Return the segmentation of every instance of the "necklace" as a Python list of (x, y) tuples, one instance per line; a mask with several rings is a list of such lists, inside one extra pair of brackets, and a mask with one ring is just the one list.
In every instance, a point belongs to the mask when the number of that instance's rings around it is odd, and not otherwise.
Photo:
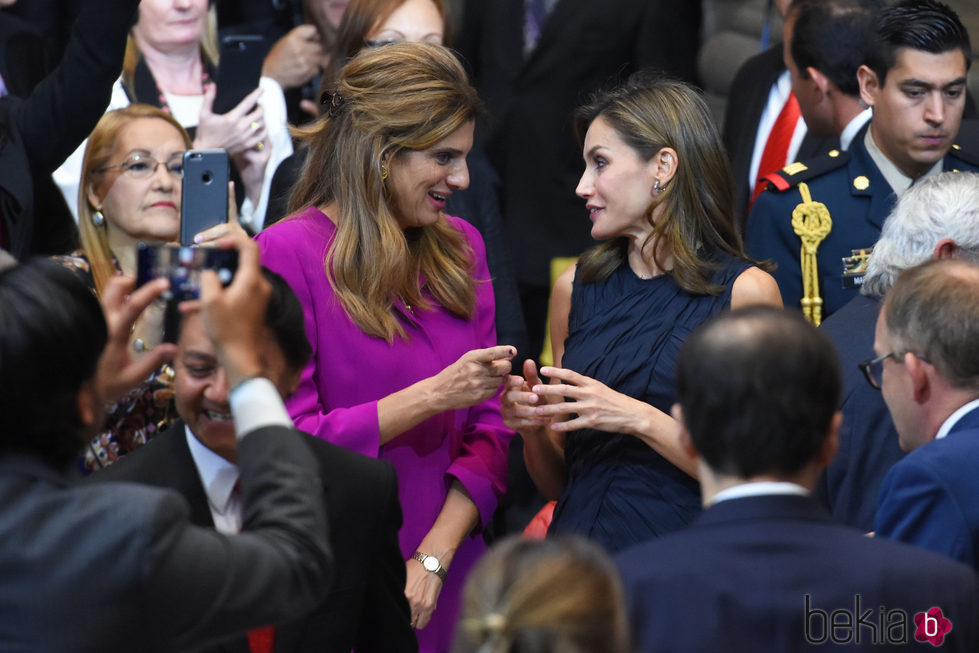
[[(167, 101), (165, 92), (160, 87), (158, 83), (156, 85), (156, 89), (158, 93), (158, 97), (159, 107), (165, 112), (172, 115), (172, 111)], [(202, 95), (204, 87), (210, 82), (210, 77), (205, 67), (202, 73), (201, 80)]]

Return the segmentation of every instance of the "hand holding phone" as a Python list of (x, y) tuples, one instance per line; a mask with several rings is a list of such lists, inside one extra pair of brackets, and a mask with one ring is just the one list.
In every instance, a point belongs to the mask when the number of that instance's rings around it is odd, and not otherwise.
[(220, 45), (220, 65), (217, 77), (217, 92), (212, 109), (214, 113), (225, 114), (240, 104), (244, 98), (258, 87), (262, 68), (265, 49), (263, 36), (257, 35), (232, 35), (223, 38)]
[(221, 148), (211, 150), (190, 150), (184, 154), (181, 200), (181, 217), (180, 244), (186, 246), (193, 245), (195, 235), (218, 224), (226, 223), (228, 219), (228, 205), (229, 158), (226, 151)]

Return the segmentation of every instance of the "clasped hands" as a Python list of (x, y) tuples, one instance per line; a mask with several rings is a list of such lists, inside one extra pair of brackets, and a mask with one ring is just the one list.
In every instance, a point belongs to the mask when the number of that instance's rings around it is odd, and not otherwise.
[[(549, 426), (553, 431), (570, 431), (587, 428), (609, 432), (637, 434), (644, 428), (641, 423), (643, 416), (649, 409), (648, 404), (613, 390), (601, 382), (568, 369), (545, 366), (538, 371), (534, 361), (528, 360), (524, 362), (523, 376), (512, 375), (507, 378), (501, 404), (501, 411), (507, 427), (520, 433)], [(541, 379), (541, 375), (549, 377), (553, 383), (545, 384)]]

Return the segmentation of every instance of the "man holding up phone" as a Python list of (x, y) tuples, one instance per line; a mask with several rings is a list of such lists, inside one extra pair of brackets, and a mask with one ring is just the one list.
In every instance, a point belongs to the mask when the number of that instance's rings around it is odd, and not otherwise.
[(293, 428), (257, 353), (269, 287), (259, 269), (257, 246), (240, 233), (219, 241), (240, 251), (239, 269), (232, 283), (224, 290), (212, 271), (203, 273), (200, 311), (232, 390), (229, 398), (237, 435), (243, 509), (242, 535), (228, 536), (189, 524), (186, 502), (173, 492), (130, 485), (69, 486), (61, 472), (75, 455), (82, 436), (101, 419), (103, 402), (120, 395), (174, 352), (164, 344), (137, 362), (130, 358), (127, 331), (139, 313), (167, 287), (159, 280), (132, 292), (132, 279), (114, 277), (103, 296), (102, 308), (82, 282), (53, 262), (38, 260), (0, 272), (0, 541), (0, 568), (10, 571), (0, 581), (0, 600), (0, 650), (168, 651), (269, 624), (312, 608), (324, 596), (333, 568), (320, 492), (317, 471), (307, 446)]

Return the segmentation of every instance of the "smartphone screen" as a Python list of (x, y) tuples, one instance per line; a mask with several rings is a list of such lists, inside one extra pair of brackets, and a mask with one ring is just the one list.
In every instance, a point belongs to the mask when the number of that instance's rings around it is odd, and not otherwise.
[(213, 226), (227, 222), (228, 208), (229, 156), (222, 148), (211, 150), (189, 150), (184, 155), (181, 200), (181, 218), (180, 241), (181, 245), (194, 245), (193, 239), (195, 235)]

